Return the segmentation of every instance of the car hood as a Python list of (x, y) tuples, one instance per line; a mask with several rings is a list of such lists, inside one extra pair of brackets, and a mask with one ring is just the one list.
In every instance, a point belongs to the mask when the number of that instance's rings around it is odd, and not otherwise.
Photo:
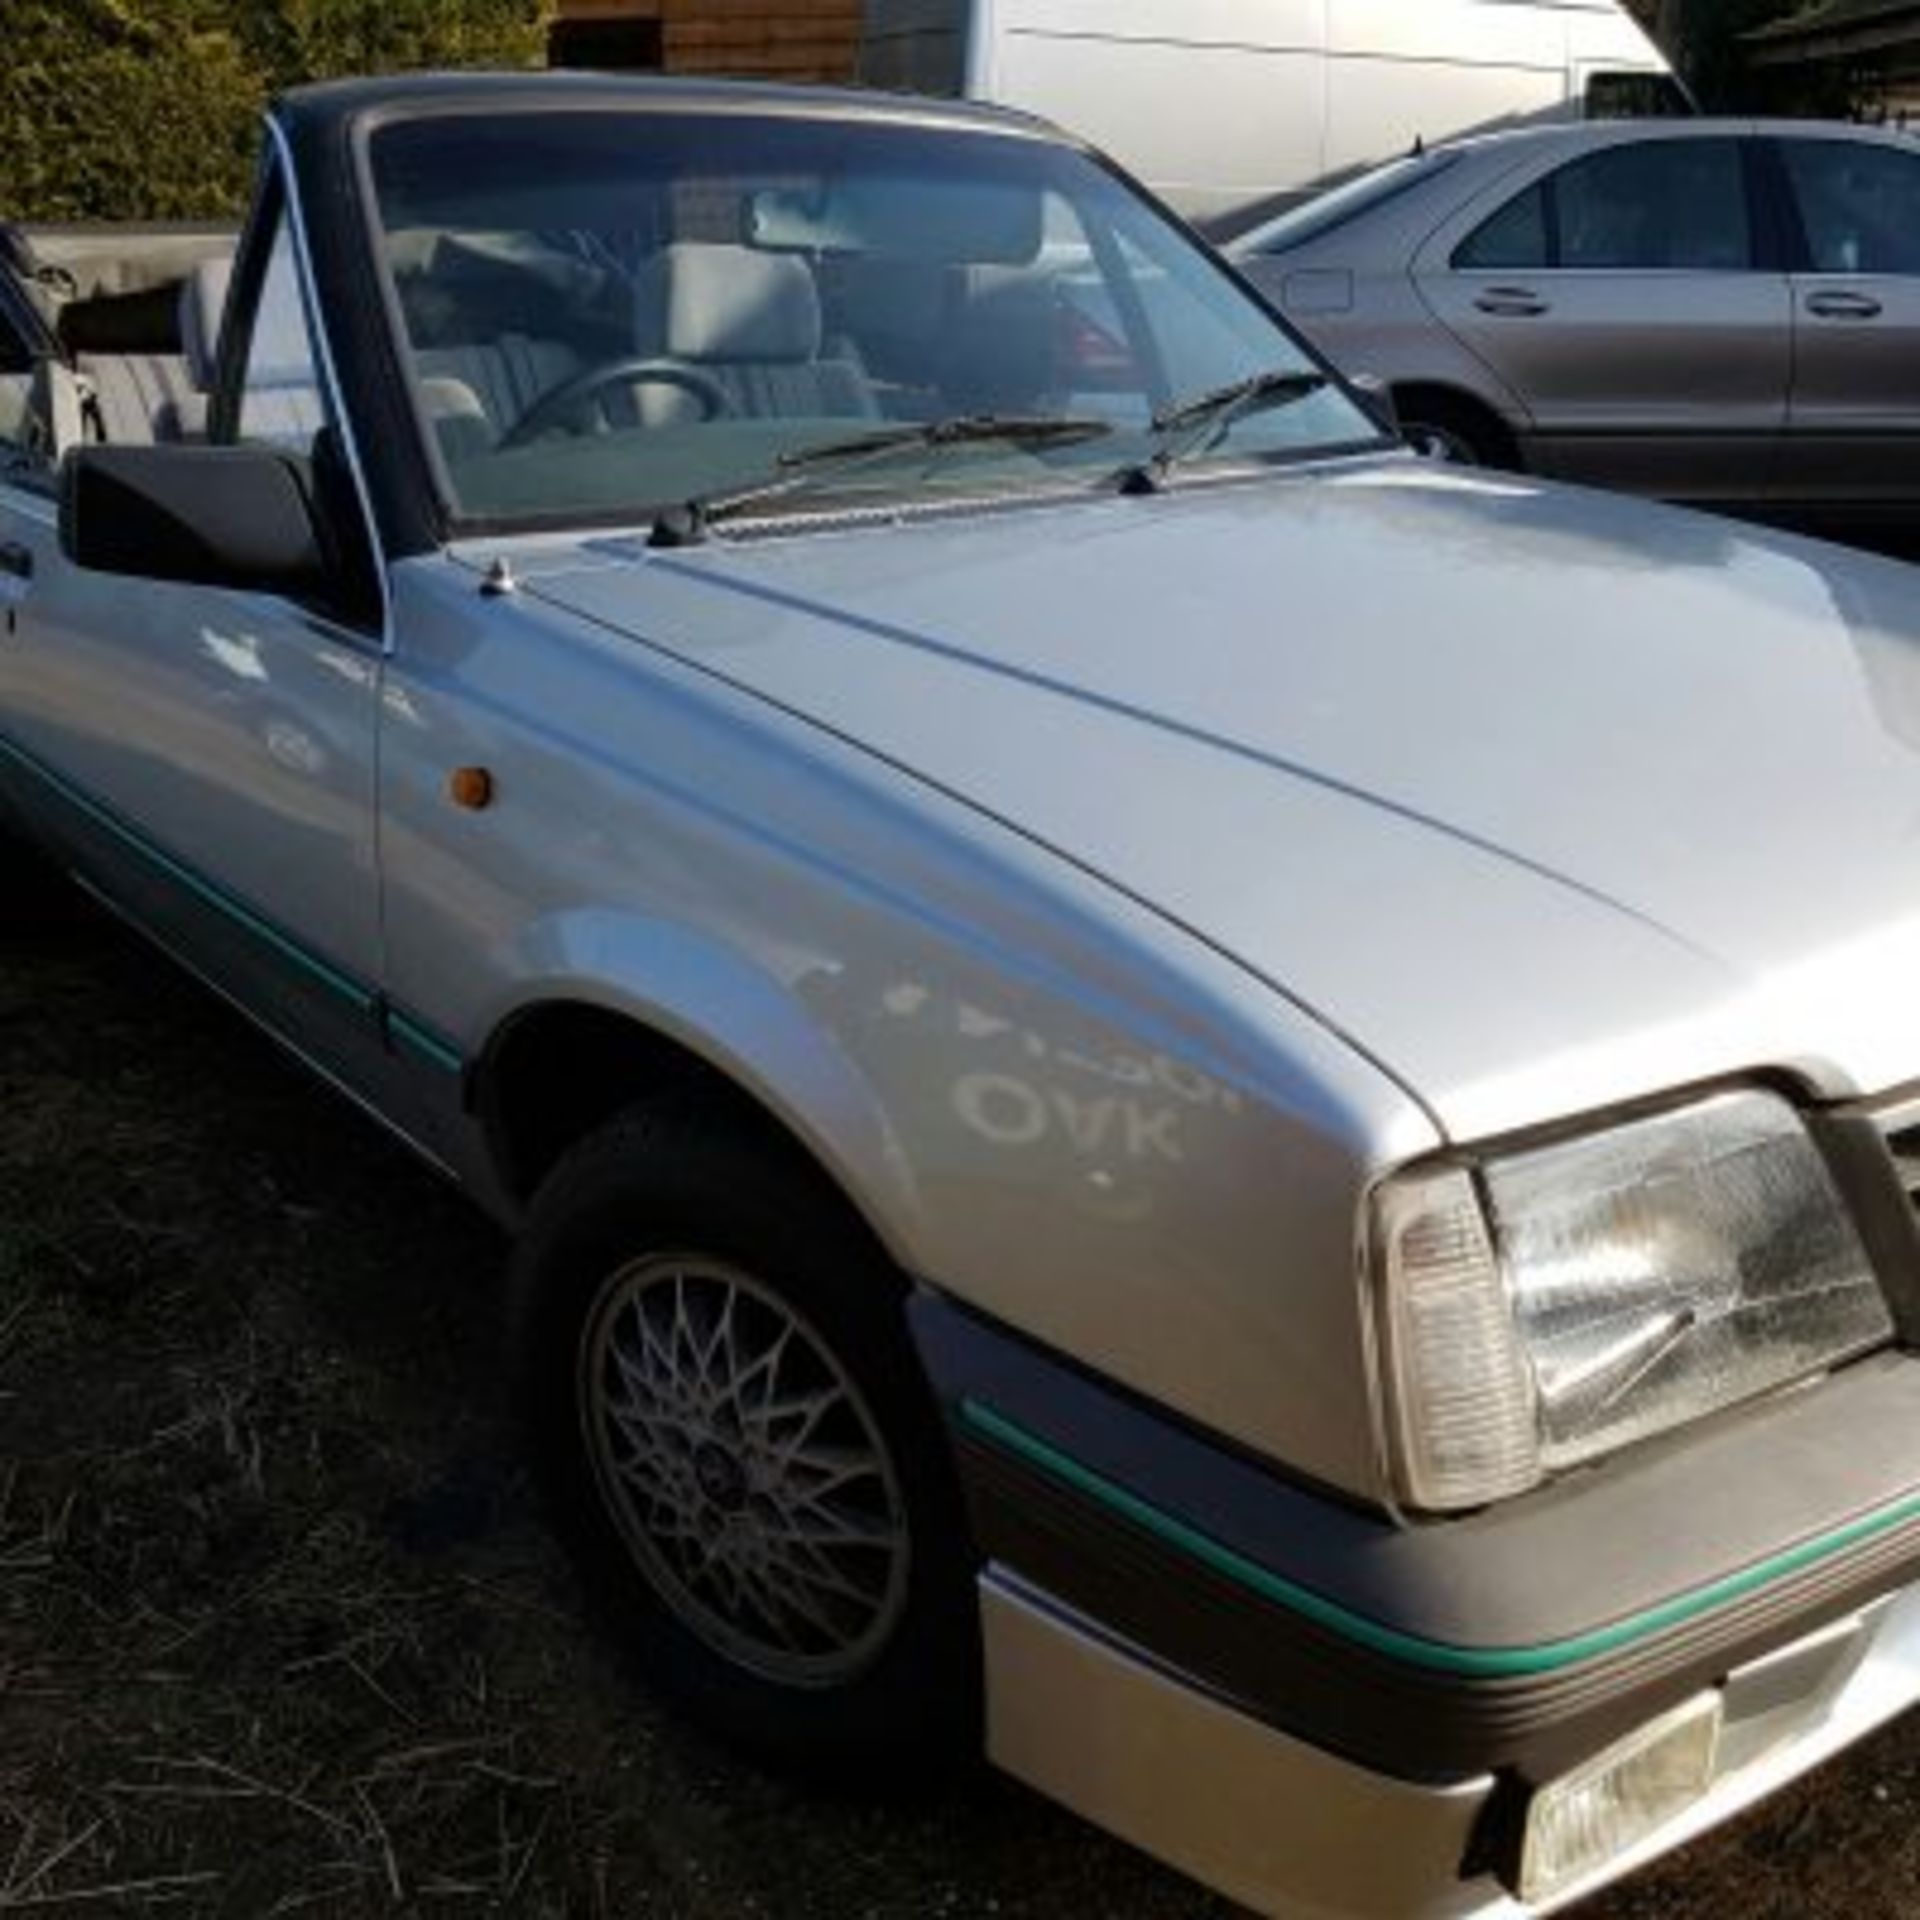
[(1175, 493), (648, 551), (621, 539), (528, 556), (528, 591), (673, 654), (862, 745), (1096, 873), (1266, 979), (1395, 1076), (1454, 1138), (1479, 1136), (1728, 1072), (1782, 1067), (1827, 1094), (1875, 1090), (1920, 1074), (1920, 573), (1883, 561), (1614, 497), (1384, 460)]

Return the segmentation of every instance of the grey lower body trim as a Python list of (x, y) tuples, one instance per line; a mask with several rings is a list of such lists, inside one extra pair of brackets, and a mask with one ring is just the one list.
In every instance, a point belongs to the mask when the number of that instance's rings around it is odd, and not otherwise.
[[(982, 1438), (1000, 1459), (977, 1520), (1048, 1530), (1082, 1561), (1099, 1560), (1110, 1538), (1125, 1581), (1138, 1576), (1131, 1549), (1152, 1540), (1190, 1567), (1194, 1556), (1134, 1519), (1148, 1507), (1324, 1605), (1308, 1625), (1337, 1611), (1349, 1646), (1439, 1679), (1577, 1695), (1582, 1675), (1686, 1648), (1733, 1665), (1761, 1650), (1753, 1641), (1793, 1636), (1920, 1575), (1920, 1360), (1906, 1351), (1872, 1355), (1811, 1388), (1768, 1396), (1528, 1495), (1455, 1520), (1404, 1526), (1293, 1479), (953, 1302), (927, 1294), (911, 1310), (919, 1351), (965, 1445)], [(977, 1406), (1085, 1472), (1063, 1478), (965, 1418)], [(980, 1525), (986, 1550), (1051, 1592), (1074, 1588)], [(1436, 1772), (1493, 1764), (1496, 1754), (1436, 1754)], [(1128, 1496), (1120, 1505), (1085, 1494), (1092, 1477)], [(1271, 1615), (1272, 1592), (1245, 1589)]]
[(989, 1756), (997, 1765), (1093, 1822), (1258, 1912), (1293, 1916), (1466, 1915), (1500, 1911), (1505, 1903), (1496, 1882), (1462, 1883), (1459, 1870), (1494, 1784), (1488, 1775), (1445, 1786), (1410, 1784), (1371, 1772), (1276, 1730), (1201, 1692), (991, 1569), (981, 1582)]
[(420, 1018), (392, 1004), (378, 985), (305, 944), (298, 934), (273, 920), (12, 740), (0, 735), (0, 786), (9, 786), (26, 835), (98, 902), (228, 1003), (432, 1166), (502, 1215), (484, 1148), (460, 1149), (478, 1138), (467, 1102), (467, 1066), (457, 1046)]
[[(1308, 1920), (1516, 1920), (1525, 1913), (1489, 1862), (1485, 1821), (1498, 1788), (1487, 1774), (1433, 1783), (1404, 1782), (1340, 1758), (1239, 1711), (992, 1566), (981, 1580), (989, 1756), (1010, 1774), (1258, 1913)], [(1557, 1893), (1539, 1912), (1565, 1907), (1729, 1818), (1920, 1701), (1920, 1588), (1913, 1588), (1725, 1675), (1719, 1772), (1700, 1799), (1664, 1826)]]
[(1327, 1632), (1146, 1530), (1126, 1522), (991, 1446), (963, 1437), (957, 1450), (981, 1546), (1017, 1576), (1256, 1718), (1363, 1766), (1430, 1783), (1488, 1770), (1531, 1784), (1544, 1782), (1727, 1674), (1879, 1601), (1920, 1574), (1920, 1521), (1913, 1520), (1797, 1576), (1767, 1583), (1722, 1609), (1670, 1626), (1613, 1652), (1547, 1672), (1500, 1677), (1430, 1671)]
[(262, 1036), (310, 1072), (323, 1086), (348, 1102), (441, 1177), (459, 1188), (465, 1184), (458, 1172), (373, 1101), (313, 1054), (266, 1014), (224, 985), (204, 964), (188, 956), (179, 945), (127, 910), (115, 896), (78, 871), (69, 873), (68, 880), (107, 913), (241, 1017)]

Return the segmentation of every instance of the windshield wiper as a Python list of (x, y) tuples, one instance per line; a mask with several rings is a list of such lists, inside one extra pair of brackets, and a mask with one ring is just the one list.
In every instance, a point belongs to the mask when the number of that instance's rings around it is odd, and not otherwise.
[(995, 442), (1022, 447), (1066, 446), (1113, 433), (1112, 424), (1092, 417), (979, 414), (884, 427), (791, 450), (779, 455), (774, 476), (744, 487), (698, 497), (656, 516), (649, 539), (650, 545), (671, 547), (698, 543), (714, 525), (795, 493), (817, 482), (823, 469), (834, 472), (863, 466), (900, 450), (933, 450)]
[(1318, 369), (1269, 369), (1167, 406), (1155, 413), (1149, 425), (1159, 444), (1147, 461), (1126, 471), (1122, 478), (1123, 491), (1158, 492), (1173, 468), (1212, 450), (1241, 417), (1291, 404), (1333, 384), (1330, 375)]

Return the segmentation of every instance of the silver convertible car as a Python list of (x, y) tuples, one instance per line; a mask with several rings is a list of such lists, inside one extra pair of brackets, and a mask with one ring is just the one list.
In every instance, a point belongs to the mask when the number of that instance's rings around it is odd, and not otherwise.
[(1274, 1914), (1492, 1916), (1555, 1908), (1742, 1807), (1920, 1697), (1920, 862), (1920, 591), (1906, 568), (1650, 506), (1419, 461), (1234, 276), (1094, 155), (1023, 118), (853, 95), (523, 76), (341, 83), (274, 109), (257, 204), (232, 263), (207, 251), (119, 337), (209, 390), (204, 442), (172, 411), (107, 430), (70, 362), (41, 359), (0, 482), (0, 796), (15, 826), (520, 1233), (512, 1332), (556, 1513), (664, 1692), (755, 1752), (850, 1775), (934, 1769), (971, 1749), (1244, 1902)]

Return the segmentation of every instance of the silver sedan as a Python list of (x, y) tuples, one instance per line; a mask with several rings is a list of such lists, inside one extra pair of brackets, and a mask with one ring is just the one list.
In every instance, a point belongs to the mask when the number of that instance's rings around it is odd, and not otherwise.
[(1920, 144), (1905, 134), (1836, 123), (1700, 120), (1559, 127), (1497, 135), (1407, 155), (1231, 243), (1234, 262), (1301, 328), (1344, 367), (1386, 380), (1415, 443), (1452, 460), (1507, 466), (1699, 503), (1850, 509), (1910, 505), (1920, 498)]

